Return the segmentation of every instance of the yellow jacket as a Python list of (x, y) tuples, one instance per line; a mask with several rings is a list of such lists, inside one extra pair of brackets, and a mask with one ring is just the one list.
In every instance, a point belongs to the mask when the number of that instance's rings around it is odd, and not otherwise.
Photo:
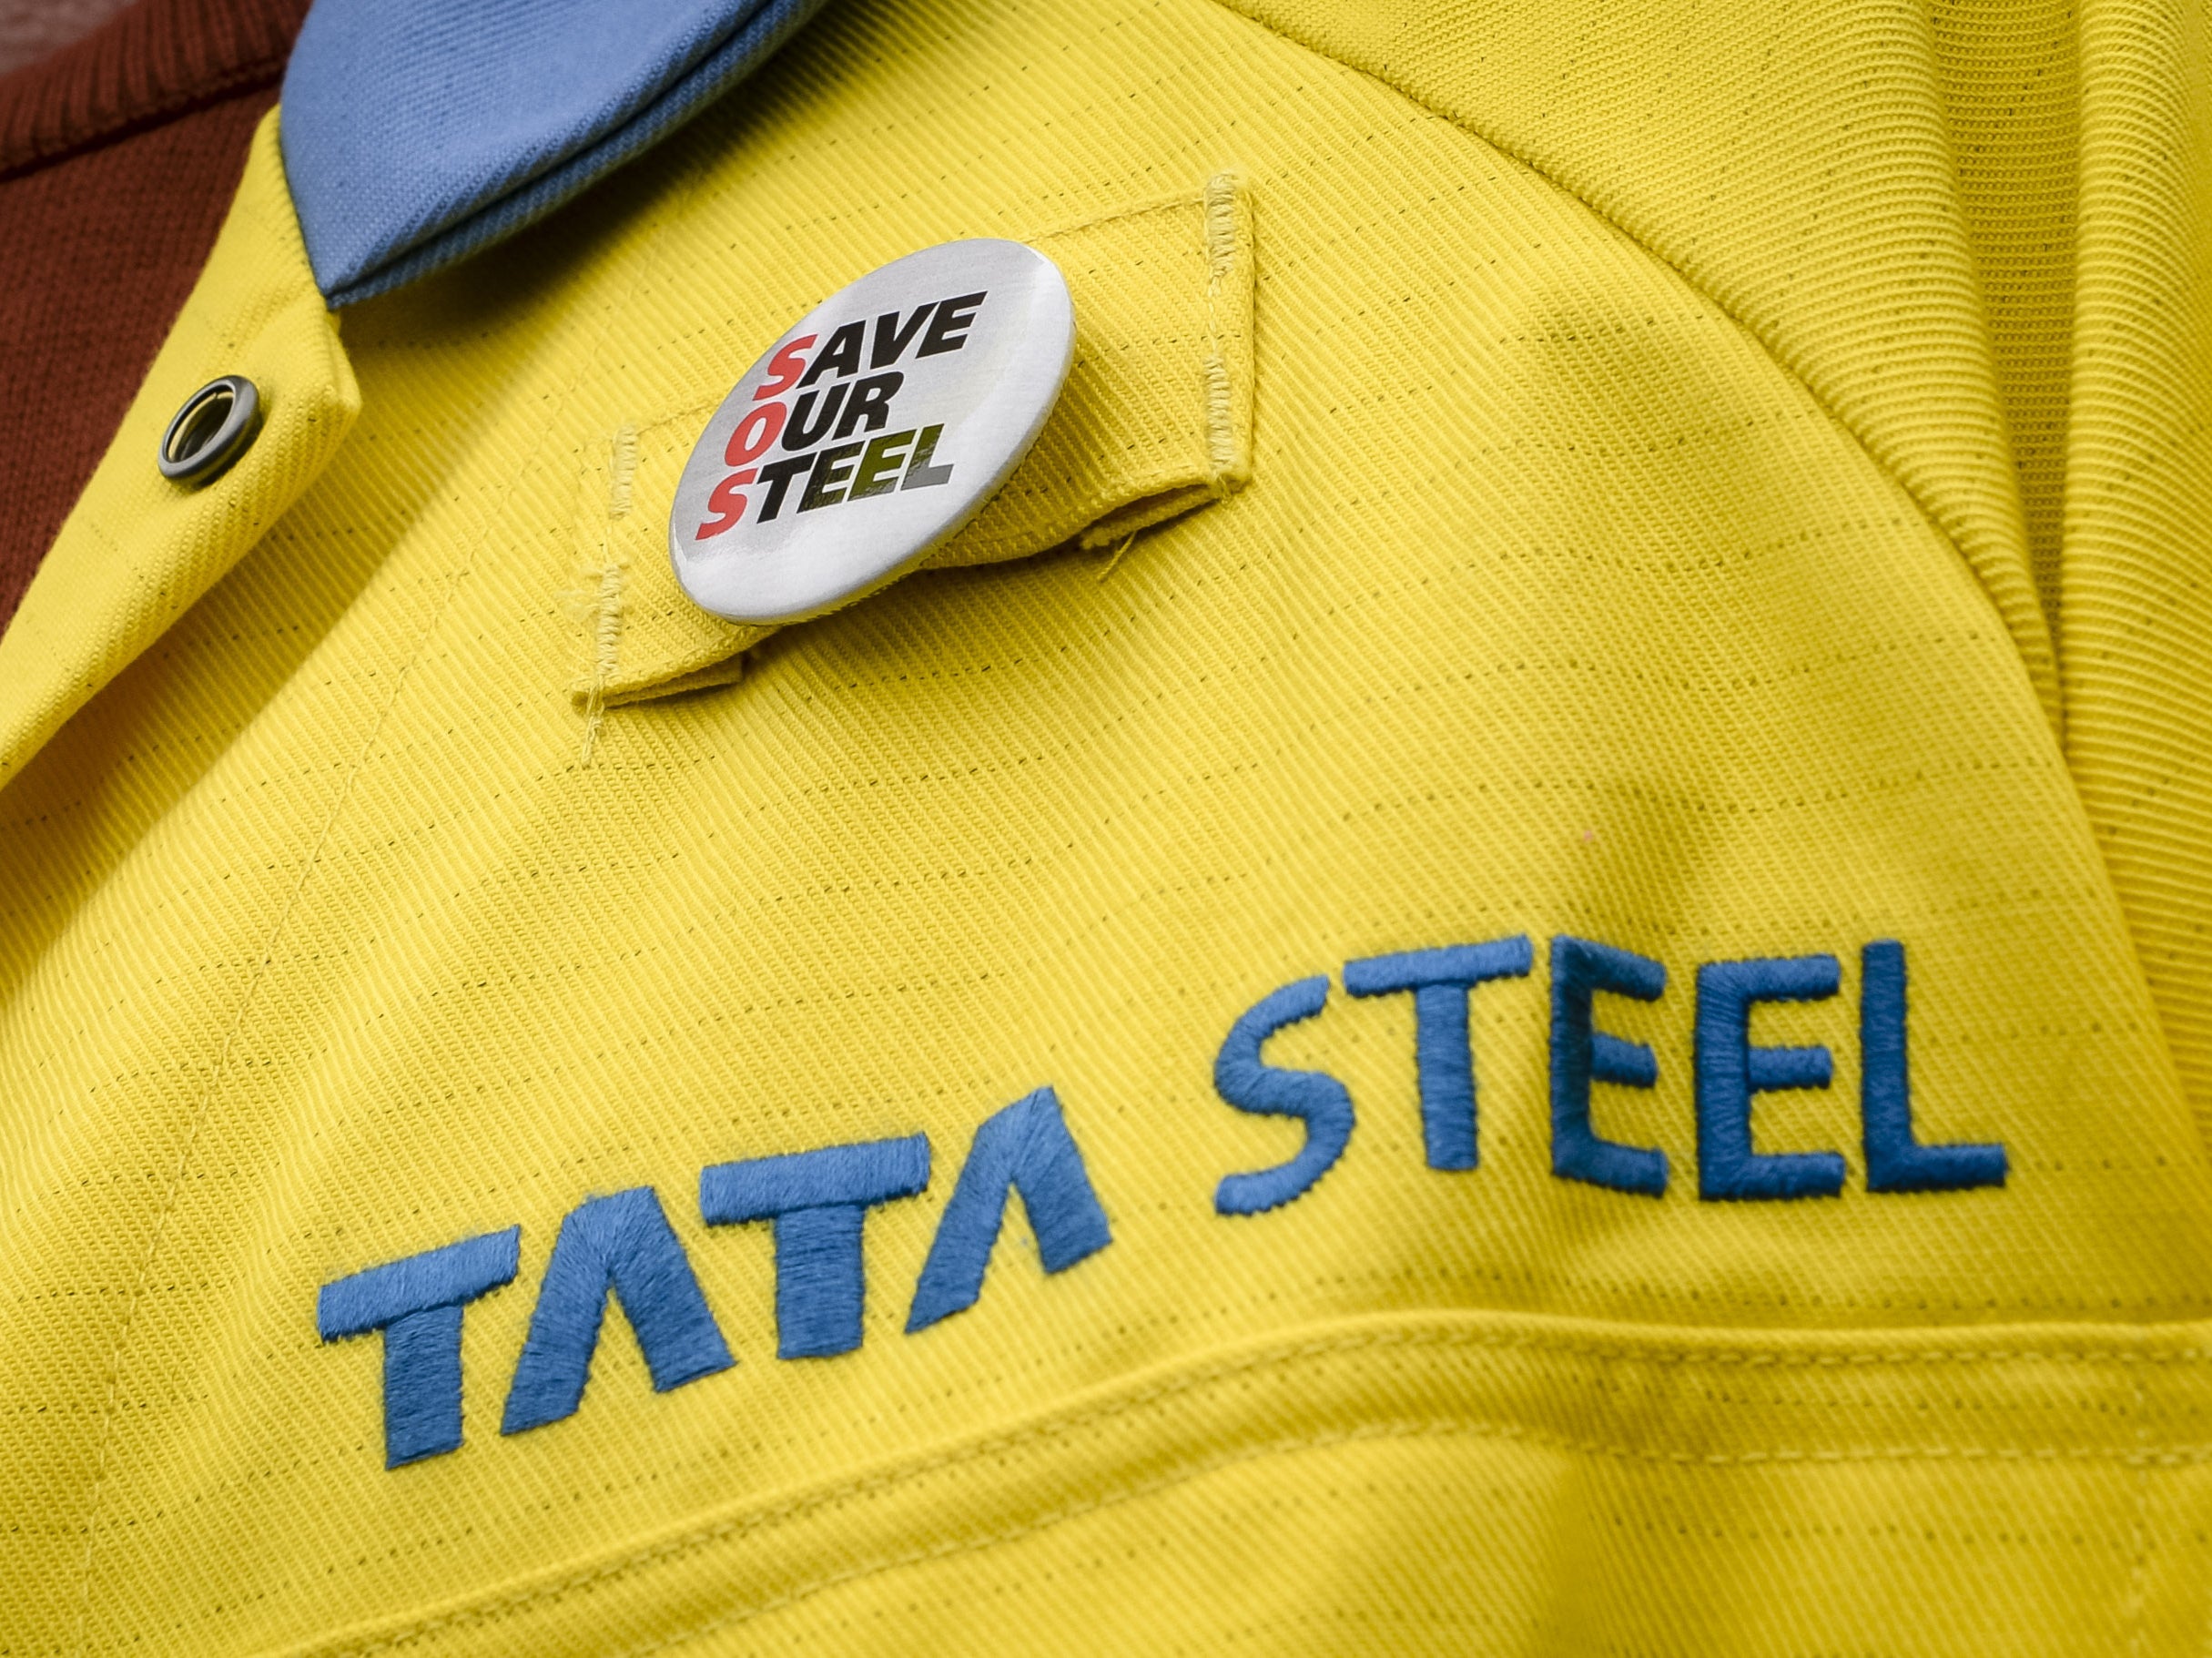
[[(1302, 0), (857, 1), (831, 10), (734, 100), (513, 242), (333, 317), (308, 273), (271, 123), (197, 294), (0, 649), (0, 1651), (415, 1653), (1019, 1650), (2200, 1653), (2212, 1627), (2212, 101), (2202, 0), (1893, 4), (1398, 5)], [(1078, 365), (1039, 449), (940, 563), (829, 617), (771, 633), (692, 611), (660, 550), (670, 490), (706, 413), (777, 331), (847, 280), (918, 248), (971, 234), (1034, 242), (1075, 293)], [(230, 473), (188, 493), (155, 474), (155, 440), (186, 392), (227, 371), (263, 388), (268, 426)]]

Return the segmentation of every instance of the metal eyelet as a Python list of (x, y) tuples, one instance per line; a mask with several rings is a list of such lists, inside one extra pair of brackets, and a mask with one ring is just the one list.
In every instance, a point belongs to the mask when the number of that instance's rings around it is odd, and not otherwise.
[(262, 422), (259, 398), (254, 383), (242, 376), (227, 375), (210, 381), (185, 401), (164, 430), (157, 462), (163, 476), (178, 483), (197, 486), (210, 482), (235, 462), (253, 442)]

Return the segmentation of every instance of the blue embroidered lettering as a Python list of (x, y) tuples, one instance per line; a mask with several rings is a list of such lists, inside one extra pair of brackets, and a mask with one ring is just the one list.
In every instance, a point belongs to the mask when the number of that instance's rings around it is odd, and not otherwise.
[(1492, 979), (1527, 976), (1533, 963), (1533, 947), (1526, 934), (1475, 945), (1459, 945), (1355, 960), (1345, 964), (1343, 975), (1345, 991), (1358, 998), (1409, 992), (1415, 996), (1416, 1069), (1426, 1162), (1430, 1168), (1447, 1171), (1473, 1170), (1478, 1166), (1477, 1090), (1469, 1026), (1469, 1002), (1475, 987)]
[(700, 1210), (710, 1226), (770, 1220), (774, 1229), (779, 1358), (831, 1357), (856, 1349), (862, 1344), (866, 1280), (861, 1234), (868, 1207), (919, 1194), (929, 1182), (930, 1154), (927, 1135), (918, 1134), (709, 1166), (700, 1174)]
[(1658, 1083), (1657, 1058), (1649, 1045), (1623, 1040), (1595, 1029), (1593, 998), (1599, 991), (1654, 1002), (1663, 993), (1668, 977), (1664, 966), (1656, 961), (1599, 943), (1561, 934), (1551, 942), (1550, 1093), (1553, 1169), (1556, 1175), (1624, 1192), (1662, 1196), (1669, 1183), (1669, 1163), (1663, 1150), (1627, 1145), (1598, 1136), (1591, 1123), (1592, 1083), (1650, 1089)]
[(1111, 1232), (1053, 1090), (1048, 1085), (999, 1111), (979, 1127), (920, 1273), (906, 1327), (910, 1335), (975, 1305), (1002, 1224), (1009, 1188), (1020, 1195), (1046, 1273), (1056, 1275), (1111, 1244)]
[(1289, 983), (1263, 998), (1236, 1021), (1218, 1053), (1214, 1072), (1215, 1090), (1224, 1102), (1245, 1113), (1296, 1116), (1305, 1123), (1306, 1143), (1293, 1159), (1273, 1168), (1226, 1175), (1218, 1185), (1214, 1201), (1219, 1214), (1255, 1214), (1276, 1208), (1304, 1195), (1334, 1164), (1346, 1147), (1355, 1122), (1352, 1097), (1340, 1081), (1327, 1074), (1267, 1066), (1261, 1056), (1263, 1044), (1277, 1030), (1316, 1015), (1325, 1004), (1329, 981), (1322, 975)]
[(384, 1335), (382, 1389), (386, 1467), (394, 1468), (459, 1449), (462, 1442), (462, 1379), (461, 1342), (464, 1305), (512, 1281), (518, 1270), (520, 1226), (477, 1236), (362, 1271), (322, 1286), (318, 1297), (318, 1331), (325, 1343), (381, 1330)]
[(501, 1432), (510, 1435), (566, 1418), (579, 1408), (588, 1378), (610, 1289), (620, 1302), (649, 1368), (655, 1391), (665, 1391), (735, 1365), (681, 1245), (652, 1188), (641, 1187), (585, 1201), (563, 1217), (506, 1400)]
[(1862, 1106), (1868, 1190), (1878, 1193), (1925, 1192), (2004, 1185), (2009, 1163), (2004, 1145), (1986, 1144), (1918, 1144), (1913, 1131), (1907, 1057), (1907, 973), (1903, 944), (1895, 941), (1878, 941), (1866, 945), (1862, 951)]
[(1698, 970), (1694, 1043), (1700, 1198), (1710, 1201), (1789, 1199), (1838, 1195), (1846, 1176), (1843, 1158), (1834, 1152), (1765, 1154), (1753, 1152), (1750, 1122), (1752, 1095), (1759, 1092), (1830, 1086), (1833, 1062), (1827, 1047), (1759, 1047), (1749, 1043), (1749, 1012), (1756, 1001), (1817, 1001), (1836, 993), (1841, 968), (1834, 956), (1823, 954), (1787, 959), (1758, 959), (1702, 964)]

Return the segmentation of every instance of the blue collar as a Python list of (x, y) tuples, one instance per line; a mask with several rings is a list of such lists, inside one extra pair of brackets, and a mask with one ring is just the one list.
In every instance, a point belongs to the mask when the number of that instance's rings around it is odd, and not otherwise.
[(287, 176), (318, 284), (333, 308), (374, 296), (461, 259), (526, 227), (665, 137), (768, 59), (826, 0), (681, 0), (646, 6), (588, 0), (317, 0), (301, 31), (284, 81), (280, 132)]

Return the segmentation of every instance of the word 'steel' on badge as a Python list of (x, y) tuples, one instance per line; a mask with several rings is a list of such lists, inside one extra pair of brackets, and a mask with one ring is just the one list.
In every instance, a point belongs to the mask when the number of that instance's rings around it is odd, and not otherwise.
[(926, 249), (878, 269), (839, 291), (785, 334), (745, 375), (710, 419), (681, 476), (672, 507), (668, 542), (676, 579), (701, 608), (736, 622), (784, 624), (823, 613), (890, 581), (955, 534), (1009, 477), (1034, 442), (1058, 397), (1072, 361), (1075, 317), (1064, 278), (1049, 258), (1010, 239), (966, 239)]

